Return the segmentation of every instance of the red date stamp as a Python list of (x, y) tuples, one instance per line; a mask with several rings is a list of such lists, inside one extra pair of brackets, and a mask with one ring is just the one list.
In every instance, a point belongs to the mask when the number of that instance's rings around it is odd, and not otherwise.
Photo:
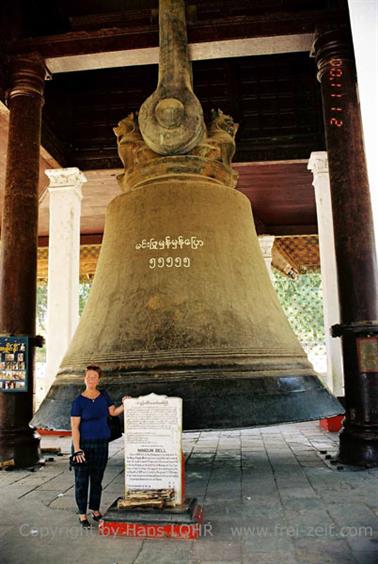
[(330, 111), (332, 115), (329, 120), (329, 125), (336, 127), (343, 127), (343, 121), (342, 117), (343, 107), (342, 102), (343, 94), (342, 90), (343, 86), (343, 70), (342, 66), (343, 64), (341, 59), (331, 59), (330, 64), (330, 68), (328, 74), (328, 78), (331, 89), (330, 93), (331, 103)]

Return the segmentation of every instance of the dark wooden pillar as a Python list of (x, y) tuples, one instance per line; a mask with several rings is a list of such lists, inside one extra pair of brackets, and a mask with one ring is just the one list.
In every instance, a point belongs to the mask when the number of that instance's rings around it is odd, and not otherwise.
[(346, 29), (331, 29), (318, 33), (313, 49), (318, 68), (318, 76), (321, 86), (333, 213), (341, 323), (333, 328), (333, 336), (342, 338), (345, 385), (346, 417), (340, 440), (339, 459), (344, 463), (356, 465), (378, 465), (378, 291), (377, 268), (372, 215), (364, 148), (353, 52), (351, 39)]
[[(45, 75), (46, 71), (42, 58), (37, 53), (18, 57), (11, 61), (9, 67), (9, 89), (7, 93), (7, 103), (10, 110), (6, 178), (1, 239), (0, 284), (0, 335), (24, 335), (35, 336), (36, 306), (37, 231), (38, 223), (38, 195), (41, 116)], [(28, 392), (0, 392), (0, 460), (14, 460), (17, 466), (29, 466), (39, 460), (39, 439), (29, 424), (32, 417), (33, 405), (33, 370), (31, 369)], [(33, 362), (33, 346), (31, 352)]]

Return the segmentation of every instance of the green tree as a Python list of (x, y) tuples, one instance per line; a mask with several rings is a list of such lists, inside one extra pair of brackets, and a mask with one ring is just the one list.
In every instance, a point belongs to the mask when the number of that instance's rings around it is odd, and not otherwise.
[(89, 296), (90, 291), (92, 286), (92, 281), (86, 281), (80, 283), (79, 296), (79, 311), (80, 317), (82, 313)]
[[(38, 283), (37, 290), (37, 314), (36, 316), (37, 334), (46, 337), (47, 315), (47, 283), (44, 281)], [(89, 295), (92, 284), (92, 281), (81, 282), (79, 289), (79, 314), (81, 315)], [(36, 362), (45, 362), (46, 358), (46, 345), (42, 348), (36, 348)]]
[[(37, 301), (36, 324), (36, 329), (37, 335), (41, 335), (46, 338), (47, 312), (47, 282), (39, 282), (37, 286)], [(36, 362), (45, 362), (46, 358), (46, 344), (41, 348), (36, 348)]]
[(274, 271), (274, 285), (281, 305), (296, 335), (306, 350), (325, 344), (323, 309), (322, 303), (321, 278), (320, 272), (310, 272), (299, 275), (295, 280), (283, 275), (279, 271)]

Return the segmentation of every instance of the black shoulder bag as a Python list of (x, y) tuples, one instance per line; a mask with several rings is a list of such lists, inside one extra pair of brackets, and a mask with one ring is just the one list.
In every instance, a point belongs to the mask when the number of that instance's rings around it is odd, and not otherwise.
[(122, 436), (122, 432), (121, 423), (119, 416), (110, 416), (109, 414), (108, 419), (108, 425), (110, 429), (111, 435), (109, 439), (109, 442), (113, 441), (121, 437)]
[[(119, 416), (112, 416), (108, 415), (108, 417), (107, 422), (110, 430), (111, 436), (110, 434), (109, 442), (111, 442), (121, 437), (122, 435), (122, 429), (121, 422)], [(102, 389), (98, 390), (102, 393), (104, 392), (104, 389)]]

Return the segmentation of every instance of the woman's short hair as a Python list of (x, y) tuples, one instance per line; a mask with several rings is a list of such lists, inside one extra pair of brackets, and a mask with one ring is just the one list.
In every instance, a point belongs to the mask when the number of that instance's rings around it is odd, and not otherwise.
[(102, 373), (102, 371), (100, 367), (96, 365), (88, 365), (86, 368), (85, 373), (90, 370), (94, 371), (98, 373), (99, 377), (101, 377)]

